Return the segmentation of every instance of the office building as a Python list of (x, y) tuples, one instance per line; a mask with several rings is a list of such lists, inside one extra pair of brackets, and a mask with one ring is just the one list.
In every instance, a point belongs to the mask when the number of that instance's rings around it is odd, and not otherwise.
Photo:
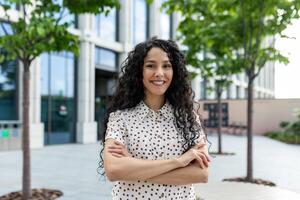
[[(69, 30), (80, 38), (80, 54), (78, 58), (69, 52), (45, 53), (35, 60), (31, 66), (30, 95), (30, 131), (31, 147), (36, 148), (46, 145), (69, 143), (93, 143), (99, 140), (99, 135), (101, 131), (101, 123), (106, 104), (113, 93), (120, 66), (134, 45), (153, 36), (157, 36), (164, 39), (175, 38), (177, 25), (179, 20), (178, 15), (161, 12), (160, 8), (162, 1), (154, 0), (152, 5), (147, 5), (144, 0), (121, 0), (121, 10), (112, 10), (106, 17), (103, 13), (98, 15), (86, 14), (77, 16), (69, 15), (64, 19), (74, 21), (74, 25)], [(22, 67), (18, 61), (10, 61), (0, 66), (0, 130), (5, 131), (6, 137), (1, 137), (0, 141), (14, 136), (12, 133), (8, 133), (6, 129), (10, 127), (18, 127), (21, 121), (22, 105)], [(256, 92), (257, 96), (267, 98), (274, 97), (274, 65), (265, 68), (257, 82)], [(243, 74), (233, 75), (233, 82), (224, 98), (245, 98), (246, 79)], [(205, 86), (210, 82), (197, 77), (192, 83), (197, 99), (214, 98), (213, 94), (207, 93)], [(14, 10), (10, 12), (11, 19), (16, 19), (18, 12), (17, 5)], [(9, 28), (9, 23), (4, 22), (4, 14), (0, 13), (0, 22)], [(0, 27), (0, 35), (4, 34)]]

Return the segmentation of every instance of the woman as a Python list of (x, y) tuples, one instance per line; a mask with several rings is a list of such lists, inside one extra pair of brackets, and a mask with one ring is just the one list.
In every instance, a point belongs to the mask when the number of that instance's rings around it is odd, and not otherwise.
[(145, 42), (139, 44), (129, 54), (122, 68), (122, 75), (119, 80), (116, 92), (108, 110), (108, 118), (105, 122), (105, 132), (102, 140), (104, 145), (102, 165), (109, 180), (115, 182), (112, 194), (114, 199), (149, 199), (153, 200), (160, 199), (196, 199), (192, 183), (208, 182), (208, 167), (210, 162), (206, 147), (206, 138), (202, 130), (199, 118), (193, 108), (193, 94), (188, 79), (188, 72), (185, 65), (184, 57), (174, 42), (170, 40), (162, 40), (153, 38)]

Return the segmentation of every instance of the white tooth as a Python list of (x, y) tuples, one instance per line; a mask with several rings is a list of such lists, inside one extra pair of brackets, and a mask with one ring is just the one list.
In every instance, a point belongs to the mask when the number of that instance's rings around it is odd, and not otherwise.
[(163, 81), (152, 81), (153, 84), (157, 85), (161, 85), (165, 82)]

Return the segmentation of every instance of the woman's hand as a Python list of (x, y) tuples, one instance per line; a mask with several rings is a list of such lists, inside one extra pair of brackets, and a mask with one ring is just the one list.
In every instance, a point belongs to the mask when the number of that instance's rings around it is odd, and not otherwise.
[(202, 169), (209, 166), (210, 159), (206, 152), (205, 145), (205, 143), (201, 142), (195, 145), (195, 146), (179, 157), (176, 159), (181, 163), (182, 167), (184, 167), (191, 163), (193, 160), (197, 161)]
[(109, 146), (108, 147), (108, 152), (112, 154), (113, 156), (118, 157), (132, 157), (132, 156), (128, 151), (124, 145), (116, 141), (114, 141), (114, 143)]

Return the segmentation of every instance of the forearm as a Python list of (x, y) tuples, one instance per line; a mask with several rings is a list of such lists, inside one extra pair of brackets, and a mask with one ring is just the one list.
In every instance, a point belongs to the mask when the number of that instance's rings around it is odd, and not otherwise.
[(106, 167), (106, 173), (111, 181), (123, 180), (124, 181), (129, 181), (146, 180), (151, 178), (165, 173), (175, 169), (181, 167), (180, 163), (176, 159), (162, 160), (148, 160), (138, 159), (130, 157), (122, 157), (120, 158), (115, 158), (115, 159), (112, 165)]
[(173, 170), (157, 176), (151, 178), (146, 181), (148, 181), (154, 183), (162, 184), (183, 185), (195, 183), (206, 183), (208, 180), (208, 168), (201, 169), (197, 163), (195, 163), (185, 167), (176, 169)]

